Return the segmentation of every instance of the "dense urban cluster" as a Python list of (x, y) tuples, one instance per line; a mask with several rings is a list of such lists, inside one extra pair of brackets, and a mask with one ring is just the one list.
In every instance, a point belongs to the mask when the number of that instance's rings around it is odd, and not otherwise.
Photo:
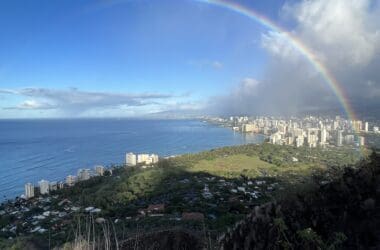
[(58, 181), (60, 182), (54, 181), (42, 180), (38, 182), (38, 186), (36, 186), (32, 183), (25, 183), (25, 194), (20, 197), (22, 198), (29, 199), (34, 197), (39, 194), (42, 195), (46, 195), (53, 191), (67, 187), (74, 186), (76, 182), (89, 180), (91, 177), (98, 176), (102, 176), (105, 174), (112, 174), (112, 169), (107, 169), (103, 166), (99, 165), (94, 166), (94, 171), (91, 171), (91, 169), (79, 169), (76, 175), (68, 175), (64, 181)]
[(273, 144), (282, 145), (292, 145), (297, 147), (306, 146), (310, 147), (341, 146), (347, 145), (354, 146), (365, 146), (365, 134), (371, 133), (376, 134), (380, 134), (379, 127), (366, 121), (345, 119), (339, 116), (332, 118), (327, 118), (312, 116), (308, 116), (301, 118), (291, 118), (287, 119), (272, 117), (257, 117), (253, 118), (245, 116), (235, 116), (237, 117), (219, 118), (221, 117), (211, 118), (207, 118), (207, 120), (227, 126), (231, 127), (235, 131), (239, 131), (245, 133), (259, 133), (269, 136), (269, 142)]
[[(34, 197), (38, 194), (45, 195), (52, 191), (56, 191), (56, 190), (74, 186), (77, 182), (89, 180), (91, 178), (95, 176), (112, 175), (112, 169), (107, 169), (101, 165), (96, 165), (93, 171), (87, 168), (78, 170), (77, 175), (68, 175), (64, 181), (54, 181), (42, 180), (38, 182), (38, 186), (36, 186), (32, 183), (25, 183), (25, 194), (20, 197), (22, 198), (29, 199)], [(125, 162), (126, 166), (132, 166), (141, 165), (142, 169), (147, 167), (158, 162), (159, 158), (158, 154), (135, 154), (131, 152), (126, 154), (126, 158)]]
[[(53, 181), (43, 180), (39, 181), (37, 187), (32, 183), (25, 183), (25, 194), (15, 198), (14, 200), (9, 200), (2, 204), (1, 203), (0, 216), (3, 216), (2, 220), (12, 220), (13, 222), (2, 228), (1, 232), (6, 235), (22, 235), (30, 233), (44, 233), (50, 230), (53, 232), (58, 232), (62, 229), (70, 225), (70, 221), (76, 213), (83, 212), (89, 214), (98, 214), (103, 210), (92, 206), (84, 207), (58, 195), (56, 195), (55, 191), (75, 186), (77, 183), (87, 181), (95, 177), (112, 176), (113, 172), (116, 168), (107, 168), (100, 165), (96, 165), (93, 170), (87, 168), (78, 170), (77, 175), (68, 175), (64, 181)], [(159, 161), (159, 156), (155, 154), (142, 154), (126, 153), (125, 167), (137, 166), (143, 169), (147, 167), (151, 167)], [(145, 212), (157, 211), (157, 207), (148, 207)], [(143, 209), (139, 212), (143, 213)]]
[(156, 154), (135, 154), (132, 152), (130, 152), (126, 154), (126, 158), (125, 160), (126, 166), (135, 166), (138, 164), (143, 164), (141, 168), (145, 168), (152, 165), (153, 164), (157, 163), (159, 160), (159, 156)]

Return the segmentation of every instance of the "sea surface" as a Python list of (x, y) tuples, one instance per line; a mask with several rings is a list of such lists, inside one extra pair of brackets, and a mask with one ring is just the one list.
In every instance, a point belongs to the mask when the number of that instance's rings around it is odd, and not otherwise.
[(166, 156), (197, 152), (223, 146), (253, 143), (260, 143), (264, 140), (264, 136), (258, 135), (246, 135), (234, 132), (230, 129), (216, 126), (197, 120), (140, 120), (118, 119), (80, 119), (72, 120), (59, 119), (55, 120), (0, 120), (0, 200), (10, 199), (20, 195), (24, 192), (24, 183), (31, 182), (37, 185), (38, 180), (45, 179), (51, 181), (59, 181), (71, 174), (76, 175), (79, 168), (92, 168), (98, 164), (108, 166), (112, 164), (120, 164), (124, 162), (126, 152), (145, 153), (157, 153), (161, 157)]

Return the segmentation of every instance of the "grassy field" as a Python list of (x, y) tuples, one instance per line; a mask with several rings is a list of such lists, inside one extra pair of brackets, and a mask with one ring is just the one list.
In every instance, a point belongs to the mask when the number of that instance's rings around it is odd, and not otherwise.
[(217, 176), (229, 178), (235, 178), (241, 175), (251, 178), (266, 176), (276, 176), (301, 175), (307, 175), (319, 168), (322, 166), (315, 166), (315, 164), (299, 163), (290, 164), (283, 166), (279, 166), (263, 161), (257, 156), (250, 156), (241, 154), (220, 157), (210, 160), (202, 160), (187, 170), (194, 173), (199, 172), (208, 173)]
[(211, 174), (216, 176), (232, 178), (234, 177), (238, 177), (242, 174), (246, 175), (253, 178), (261, 175), (263, 170), (271, 170), (277, 168), (275, 165), (265, 162), (261, 160), (256, 156), (249, 156), (241, 154), (229, 156), (221, 157), (210, 160), (202, 160), (193, 166), (189, 168), (189, 171), (194, 173), (197, 172), (203, 172)]

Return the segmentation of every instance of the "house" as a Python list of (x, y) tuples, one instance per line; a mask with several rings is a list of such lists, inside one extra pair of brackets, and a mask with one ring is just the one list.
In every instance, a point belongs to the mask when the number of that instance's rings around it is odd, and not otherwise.
[(92, 213), (100, 213), (101, 211), (102, 210), (98, 208), (94, 208), (94, 209), (89, 212)]
[(257, 199), (258, 197), (258, 193), (254, 192), (251, 192), (250, 194), (252, 198)]
[(146, 215), (146, 209), (138, 209), (138, 214), (144, 216)]
[(153, 204), (149, 205), (147, 209), (145, 210), (149, 213), (153, 213), (164, 212), (165, 208), (165, 205), (163, 204)]
[(186, 212), (182, 213), (182, 220), (189, 220), (198, 221), (202, 221), (204, 220), (204, 216), (203, 213), (195, 212)]
[(206, 183), (203, 190), (203, 193), (202, 194), (205, 199), (209, 199), (213, 197), (211, 196), (213, 196), (209, 190), (208, 186)]
[(70, 200), (66, 199), (63, 200), (58, 203), (58, 206), (61, 206), (66, 203), (71, 203)]
[(147, 216), (152, 217), (162, 217), (165, 215), (161, 213), (157, 213), (155, 214), (150, 214)]
[(67, 212), (60, 212), (58, 215), (59, 218), (63, 218), (63, 217), (67, 216)]
[(228, 202), (230, 203), (234, 203), (239, 201), (239, 197), (237, 196), (232, 196), (228, 198)]
[(163, 204), (152, 204), (147, 207), (149, 208), (143, 209), (144, 208), (138, 209), (138, 214), (140, 214), (140, 216), (144, 216), (148, 214), (158, 214), (163, 213), (165, 209), (165, 205)]
[(93, 207), (87, 207), (86, 209), (85, 207), (85, 212), (90, 212), (95, 208)]
[(47, 217), (50, 216), (51, 212), (49, 211), (45, 211), (44, 213), (43, 211), (43, 216)]

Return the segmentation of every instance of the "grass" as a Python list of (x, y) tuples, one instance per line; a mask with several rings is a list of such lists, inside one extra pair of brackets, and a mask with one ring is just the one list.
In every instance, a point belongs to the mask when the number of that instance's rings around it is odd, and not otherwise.
[(261, 175), (261, 170), (266, 169), (272, 169), (277, 167), (272, 164), (265, 162), (261, 160), (256, 156), (249, 156), (241, 154), (236, 154), (238, 155), (233, 155), (224, 157), (220, 157), (210, 160), (202, 160), (187, 170), (194, 173), (199, 172), (203, 172), (208, 173), (212, 175), (223, 177), (237, 177), (243, 174), (253, 178)]
[(297, 163), (291, 164), (284, 166), (277, 166), (273, 164), (260, 160), (258, 156), (250, 156), (242, 154), (239, 154), (222, 157), (218, 157), (214, 159), (210, 160), (202, 160), (197, 163), (193, 166), (187, 170), (194, 173), (201, 172), (208, 173), (217, 176), (231, 178), (238, 177), (242, 174), (246, 176), (251, 178), (255, 178), (260, 177), (264, 175), (271, 176), (298, 174), (305, 175), (309, 174), (312, 170), (317, 169), (315, 165), (303, 163)]

